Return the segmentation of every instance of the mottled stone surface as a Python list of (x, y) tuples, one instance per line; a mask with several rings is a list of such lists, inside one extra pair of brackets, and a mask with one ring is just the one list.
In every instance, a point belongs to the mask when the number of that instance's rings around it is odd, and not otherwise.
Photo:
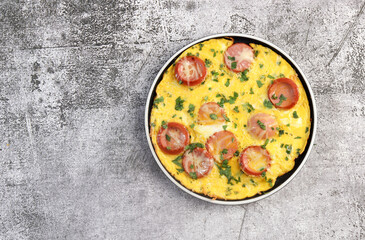
[[(144, 1), (56, 1), (52, 0), (26, 1), (1, 0), (0, 8), (0, 239), (334, 239), (365, 239), (365, 96), (365, 12), (363, 0), (336, 1), (233, 1), (178, 1), (174, 0)], [(287, 187), (271, 197), (256, 203), (240, 206), (217, 206), (194, 198), (180, 190), (167, 179), (154, 161), (146, 142), (143, 123), (147, 93), (156, 74), (168, 58), (183, 46), (201, 37), (224, 32), (246, 33), (267, 39), (282, 48), (294, 58), (306, 74), (313, 88), (317, 102), (319, 121), (316, 144), (303, 170)]]

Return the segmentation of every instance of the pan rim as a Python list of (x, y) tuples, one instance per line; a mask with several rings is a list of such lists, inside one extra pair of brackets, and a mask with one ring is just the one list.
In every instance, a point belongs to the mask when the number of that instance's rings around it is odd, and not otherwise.
[[(239, 33), (221, 33), (207, 36), (199, 39), (183, 47), (167, 60), (165, 64), (163, 65), (153, 81), (148, 94), (145, 109), (145, 131), (148, 144), (152, 154), (159, 167), (170, 180), (183, 191), (197, 198), (211, 203), (223, 205), (238, 205), (252, 203), (267, 198), (282, 189), (290, 182), (291, 182), (304, 166), (310, 154), (314, 144), (317, 127), (317, 110), (314, 95), (311, 87), (304, 73), (295, 61), (285, 52), (280, 48), (268, 41), (255, 36)], [(308, 139), (309, 145), (307, 151), (298, 167), (286, 180), (270, 192), (249, 199), (233, 200), (213, 199), (209, 197), (200, 195), (185, 187), (172, 176), (164, 167), (158, 157), (155, 151), (151, 140), (149, 128), (149, 113), (152, 95), (155, 91), (156, 84), (165, 70), (175, 58), (179, 56), (183, 51), (196, 44), (207, 40), (222, 37), (238, 37), (262, 42), (288, 59), (290, 64), (295, 67), (301, 77), (302, 82), (304, 81), (305, 86), (309, 92), (309, 96), (307, 96), (311, 101), (310, 108), (311, 106), (313, 114), (312, 118), (311, 129), (312, 133)]]

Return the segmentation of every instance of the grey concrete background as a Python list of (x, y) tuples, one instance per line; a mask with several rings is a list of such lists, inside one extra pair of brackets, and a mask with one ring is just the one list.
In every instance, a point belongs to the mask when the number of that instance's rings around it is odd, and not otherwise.
[[(178, 1), (174, 0), (146, 1), (24, 1), (2, 0), (0, 4), (0, 233), (0, 239), (365, 239), (365, 164), (364, 160), (365, 106), (365, 25), (364, 0), (336, 1), (305, 0), (299, 1)], [(303, 170), (287, 187), (271, 197), (256, 203), (240, 206), (218, 206), (195, 199), (177, 188), (162, 173), (153, 159), (146, 143), (143, 122), (145, 102), (149, 88), (156, 74), (168, 58), (181, 47), (203, 36), (226, 32), (246, 33), (269, 40), (291, 55), (305, 72), (313, 88), (318, 105), (319, 123), (316, 144)]]

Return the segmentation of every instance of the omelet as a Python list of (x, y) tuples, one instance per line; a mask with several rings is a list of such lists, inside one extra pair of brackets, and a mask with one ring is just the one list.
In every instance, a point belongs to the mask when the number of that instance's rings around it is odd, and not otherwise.
[[(156, 89), (156, 95), (150, 116), (150, 136), (158, 157), (163, 165), (170, 174), (186, 188), (214, 199), (239, 200), (265, 192), (274, 186), (277, 178), (293, 169), (296, 159), (305, 149), (310, 132), (311, 120), (309, 102), (304, 88), (295, 71), (288, 62), (271, 49), (258, 44), (250, 43), (253, 55), (245, 55), (247, 61), (235, 62), (233, 57), (228, 57), (226, 52), (234, 43), (233, 39), (221, 38), (206, 41), (193, 46), (183, 52), (169, 68), (165, 71), (161, 80)], [(297, 98), (294, 106), (287, 108), (279, 108), (286, 98), (282, 95), (278, 96), (267, 94), (275, 81), (281, 78), (291, 79), (297, 87)], [(179, 60), (190, 56), (200, 60), (194, 63), (198, 68), (203, 70), (196, 73), (198, 77), (190, 84), (183, 81), (176, 72)], [(193, 159), (192, 150), (197, 147), (203, 149), (198, 153), (205, 157), (208, 165), (200, 175), (187, 169), (182, 162), (186, 155)], [(225, 149), (214, 156), (209, 148), (213, 136), (223, 132), (232, 133), (232, 147)], [(212, 108), (215, 102), (224, 110), (222, 115), (216, 114), (210, 114), (210, 118), (217, 121), (206, 123), (199, 119), (201, 106), (209, 102)], [(160, 136), (166, 128), (168, 123), (176, 123), (180, 126), (184, 126), (184, 134), (176, 136), (166, 135), (167, 140)], [(243, 158), (250, 156), (258, 160), (250, 163), (252, 169), (261, 164), (260, 174), (251, 174), (242, 166)], [(263, 135), (258, 136), (255, 131), (261, 132), (265, 127), (260, 120), (253, 118), (262, 115), (274, 119), (273, 125), (267, 126)], [(185, 147), (173, 149), (168, 146), (164, 149), (162, 144), (167, 144), (172, 137)], [(250, 121), (258, 122), (259, 129), (250, 128)], [(270, 159), (270, 164), (265, 165), (265, 159)], [(234, 148), (235, 152), (230, 153), (226, 150)], [(259, 154), (260, 149), (266, 153)], [(203, 61), (205, 69), (201, 68)], [(230, 156), (224, 159), (224, 155)], [(190, 67), (185, 64), (185, 68)]]

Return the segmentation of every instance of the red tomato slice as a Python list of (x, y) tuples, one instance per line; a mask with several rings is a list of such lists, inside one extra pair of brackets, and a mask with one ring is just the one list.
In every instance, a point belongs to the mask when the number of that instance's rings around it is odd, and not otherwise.
[(219, 106), (216, 102), (207, 102), (200, 107), (198, 115), (198, 120), (200, 124), (207, 125), (222, 123), (226, 122), (223, 116), (225, 114), (224, 109)]
[(185, 146), (189, 144), (190, 139), (189, 138), (189, 133), (186, 127), (183, 125), (179, 123), (173, 122), (169, 122), (166, 129), (162, 127), (160, 129), (157, 135), (157, 142), (160, 148), (164, 153), (171, 154), (178, 154), (184, 151)]
[(298, 101), (299, 97), (299, 93), (298, 88), (294, 81), (288, 78), (279, 78), (278, 80), (277, 78), (269, 88), (268, 92), (268, 96), (273, 105), (277, 108), (285, 109), (289, 109), (295, 106)]
[(191, 153), (189, 150), (184, 153), (182, 160), (182, 164), (185, 171), (187, 173), (192, 177), (200, 178), (205, 176), (209, 174), (213, 167), (214, 163), (213, 157), (204, 149), (200, 148), (195, 148)]
[(252, 48), (248, 45), (243, 43), (237, 43), (232, 45), (231, 45), (226, 51), (224, 55), (224, 60), (227, 67), (231, 70), (235, 72), (242, 72), (248, 68), (249, 68), (251, 64), (254, 59), (254, 52)]
[(216, 162), (220, 163), (224, 161), (224, 160), (228, 160), (232, 158), (234, 154), (238, 149), (238, 142), (236, 138), (232, 132), (228, 131), (220, 131), (215, 133), (209, 137), (206, 143), (206, 148), (208, 152), (212, 155)]
[(259, 146), (250, 146), (243, 150), (240, 156), (239, 162), (241, 167), (242, 171), (249, 175), (258, 176), (260, 176), (262, 173), (267, 171), (271, 164), (271, 158), (269, 152), (265, 149)]
[(275, 136), (278, 125), (275, 118), (272, 115), (264, 113), (258, 113), (254, 115), (248, 120), (248, 132), (253, 136), (259, 139), (266, 139)]
[(200, 83), (205, 79), (207, 71), (204, 63), (200, 58), (193, 56), (185, 56), (178, 61), (175, 66), (175, 75), (178, 81), (182, 81), (183, 84), (190, 86), (198, 85)]

